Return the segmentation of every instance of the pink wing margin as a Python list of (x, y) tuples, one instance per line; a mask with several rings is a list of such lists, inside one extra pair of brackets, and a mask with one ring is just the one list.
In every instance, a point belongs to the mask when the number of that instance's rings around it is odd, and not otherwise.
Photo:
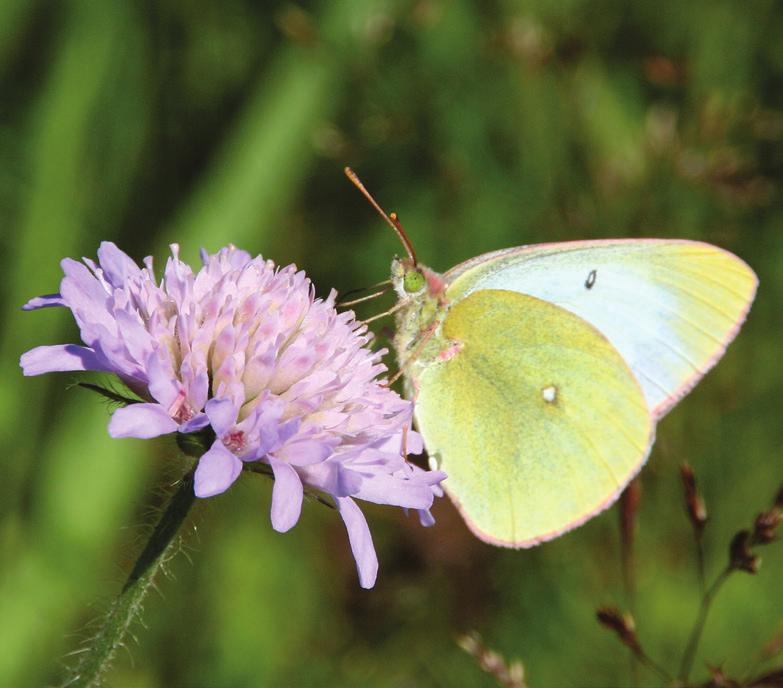
[(639, 473), (649, 458), (654, 441), (654, 431), (653, 436), (643, 457), (624, 483), (604, 501), (595, 508), (577, 519), (567, 524), (562, 528), (546, 533), (534, 538), (517, 542), (512, 542), (499, 539), (481, 531), (471, 519), (462, 506), (458, 499), (449, 491), (447, 481), (442, 485), (445, 491), (458, 511), (471, 532), (481, 540), (490, 544), (511, 549), (529, 549), (545, 542), (551, 541), (584, 524), (614, 504), (628, 485)]

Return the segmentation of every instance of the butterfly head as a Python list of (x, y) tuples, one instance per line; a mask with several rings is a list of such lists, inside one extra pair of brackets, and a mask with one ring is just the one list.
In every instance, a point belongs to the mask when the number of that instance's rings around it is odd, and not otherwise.
[(391, 267), (391, 280), (399, 299), (417, 299), (426, 293), (433, 294), (439, 291), (439, 284), (440, 280), (436, 279), (437, 275), (427, 268), (413, 263), (412, 259), (407, 258), (394, 258)]

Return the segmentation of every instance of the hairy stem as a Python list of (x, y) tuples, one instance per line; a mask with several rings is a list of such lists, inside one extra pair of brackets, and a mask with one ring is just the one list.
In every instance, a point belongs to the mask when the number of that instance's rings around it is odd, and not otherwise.
[(687, 683), (701, 636), (703, 632), (708, 614), (715, 597), (720, 589), (734, 569), (730, 566), (723, 570), (703, 595), (700, 606), (697, 618), (690, 635), (682, 660), (680, 668), (679, 677), (682, 682)]
[(130, 626), (141, 612), (143, 600), (153, 584), (156, 575), (173, 554), (177, 546), (177, 534), (195, 500), (192, 470), (183, 479), (171, 498), (138, 558), (121, 591), (113, 603), (96, 635), (90, 639), (89, 645), (63, 685), (68, 687), (91, 688), (100, 685), (102, 677), (108, 669)]

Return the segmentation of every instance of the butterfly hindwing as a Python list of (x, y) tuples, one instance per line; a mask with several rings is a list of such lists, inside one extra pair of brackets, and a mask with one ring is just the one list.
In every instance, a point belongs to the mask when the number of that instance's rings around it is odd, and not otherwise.
[(515, 547), (531, 546), (575, 527), (611, 503), (644, 462), (653, 439), (653, 424), (640, 386), (620, 354), (595, 327), (560, 307), (537, 298), (507, 290), (480, 289), (453, 304), (444, 320), (442, 334), (453, 345), (451, 357), (423, 368), (417, 380), (416, 418), (429, 452), (449, 476), (445, 486), (473, 531), (486, 542)]

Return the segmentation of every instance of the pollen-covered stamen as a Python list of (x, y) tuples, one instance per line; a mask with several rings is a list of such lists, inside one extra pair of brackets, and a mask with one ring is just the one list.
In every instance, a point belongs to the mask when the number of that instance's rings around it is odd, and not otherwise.
[(236, 454), (241, 454), (245, 447), (245, 433), (240, 430), (234, 430), (224, 434), (221, 439), (223, 444), (227, 449)]
[(180, 390), (176, 398), (169, 408), (168, 413), (175, 422), (180, 423), (184, 423), (193, 418), (195, 413), (187, 403), (186, 394), (184, 390)]

